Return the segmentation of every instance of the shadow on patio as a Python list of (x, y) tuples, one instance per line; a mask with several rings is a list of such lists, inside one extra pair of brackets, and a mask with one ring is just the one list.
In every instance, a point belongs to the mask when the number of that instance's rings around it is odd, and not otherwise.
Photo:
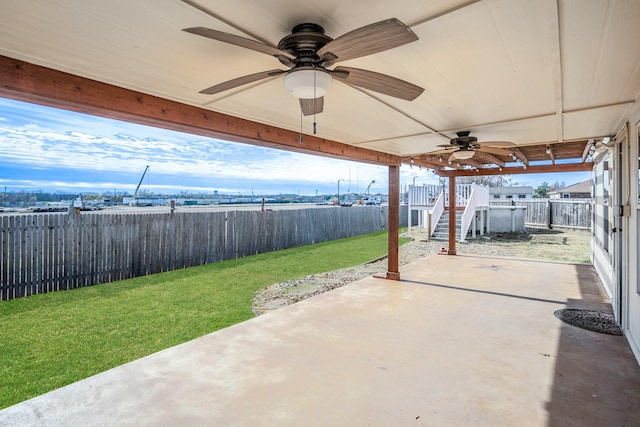
[(369, 278), (158, 353), (0, 411), (0, 424), (76, 425), (118, 424), (165, 425), (449, 425), (502, 425), (632, 425), (640, 419), (640, 369), (624, 337), (596, 333), (569, 326), (554, 317), (554, 310), (570, 307), (611, 310), (592, 266), (475, 256), (431, 256), (403, 267), (401, 283)]

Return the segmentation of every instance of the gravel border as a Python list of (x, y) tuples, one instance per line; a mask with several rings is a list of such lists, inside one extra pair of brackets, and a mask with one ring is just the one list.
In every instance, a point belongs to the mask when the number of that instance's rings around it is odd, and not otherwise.
[[(271, 285), (256, 292), (253, 301), (253, 312), (258, 315), (274, 310), (367, 277), (380, 273), (386, 272), (387, 264), (387, 255), (379, 259), (357, 266), (312, 275), (297, 279)], [(401, 246), (399, 250), (399, 265), (401, 266), (436, 252), (442, 248), (448, 246), (447, 242), (437, 241), (427, 241), (425, 231), (413, 231), (413, 240)], [(486, 246), (478, 243), (467, 242), (463, 244), (465, 248), (465, 253), (470, 253), (469, 249), (475, 245), (478, 246), (476, 253), (486, 253)], [(408, 237), (404, 233), (401, 237)]]
[[(277, 309), (378, 273), (385, 273), (387, 268), (386, 256), (361, 265), (313, 275), (271, 285), (256, 292), (253, 301), (253, 312), (258, 315)], [(523, 233), (493, 233), (480, 238), (457, 243), (456, 247), (458, 254), (469, 254), (489, 256), (549, 259), (549, 254), (537, 254), (533, 247), (528, 247), (524, 256), (522, 247), (517, 244), (530, 241), (537, 234), (553, 241), (544, 241), (538, 246), (542, 252), (553, 245), (565, 251), (575, 248), (579, 251), (578, 245), (567, 244), (567, 239), (590, 238), (590, 233), (586, 231), (549, 230), (542, 228), (529, 228)], [(399, 265), (401, 266), (437, 252), (442, 248), (448, 248), (448, 242), (427, 240), (427, 234), (424, 230), (414, 229), (412, 233), (413, 240), (399, 247)], [(405, 232), (401, 237), (408, 237)]]

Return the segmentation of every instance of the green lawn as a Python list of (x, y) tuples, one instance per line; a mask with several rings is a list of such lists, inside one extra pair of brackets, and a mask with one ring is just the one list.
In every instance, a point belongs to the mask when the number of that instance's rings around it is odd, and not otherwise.
[(254, 316), (251, 307), (255, 291), (270, 284), (363, 263), (387, 254), (387, 233), (383, 232), (291, 249), (90, 287), (0, 302), (0, 409), (116, 366), (248, 319)]

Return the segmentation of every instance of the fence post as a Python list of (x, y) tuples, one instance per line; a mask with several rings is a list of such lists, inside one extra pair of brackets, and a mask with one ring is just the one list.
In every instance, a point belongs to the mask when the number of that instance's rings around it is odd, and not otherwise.
[(552, 222), (553, 224), (552, 215), (552, 204), (551, 200), (547, 200), (547, 204), (548, 216), (547, 223), (548, 229), (552, 229)]

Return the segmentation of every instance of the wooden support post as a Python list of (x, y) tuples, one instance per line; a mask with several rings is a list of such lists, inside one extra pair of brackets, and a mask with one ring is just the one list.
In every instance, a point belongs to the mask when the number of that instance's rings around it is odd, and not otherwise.
[(408, 186), (408, 196), (407, 200), (408, 210), (408, 230), (407, 228), (408, 237), (413, 237), (412, 234), (412, 207), (413, 197), (412, 190), (413, 192), (412, 186)]
[(389, 196), (388, 211), (388, 270), (385, 278), (392, 280), (400, 280), (399, 265), (399, 244), (398, 240), (399, 228), (399, 198), (400, 170), (399, 166), (389, 166), (389, 185), (388, 192)]
[(450, 255), (456, 255), (456, 190), (456, 180), (455, 176), (450, 176), (449, 179), (449, 248), (447, 254)]

